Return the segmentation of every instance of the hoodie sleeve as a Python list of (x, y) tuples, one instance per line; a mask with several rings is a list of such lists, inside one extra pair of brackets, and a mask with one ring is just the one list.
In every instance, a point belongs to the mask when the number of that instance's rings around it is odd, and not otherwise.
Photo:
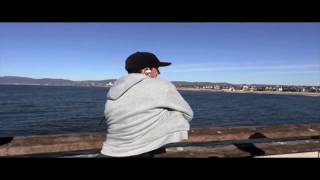
[(181, 112), (186, 119), (187, 120), (190, 122), (192, 120), (193, 116), (193, 111), (190, 106), (181, 95), (173, 84), (169, 83), (168, 89), (166, 94), (165, 103), (166, 107), (175, 111), (177, 111)]

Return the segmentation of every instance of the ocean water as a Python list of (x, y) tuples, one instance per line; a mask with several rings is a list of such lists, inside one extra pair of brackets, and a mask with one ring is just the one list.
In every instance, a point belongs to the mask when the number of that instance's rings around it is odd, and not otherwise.
[[(46, 134), (69, 133), (78, 132), (90, 132), (105, 131), (106, 127), (103, 115), (105, 101), (108, 88), (100, 87), (75, 87), (41, 86), (28, 86), (0, 85), (0, 137), (8, 136)], [(187, 100), (194, 111), (194, 118), (191, 122), (191, 127), (203, 127), (226, 126), (277, 124), (316, 123), (320, 123), (320, 97), (303, 96), (295, 95), (272, 95), (262, 94), (240, 93), (180, 91), (181, 95)]]

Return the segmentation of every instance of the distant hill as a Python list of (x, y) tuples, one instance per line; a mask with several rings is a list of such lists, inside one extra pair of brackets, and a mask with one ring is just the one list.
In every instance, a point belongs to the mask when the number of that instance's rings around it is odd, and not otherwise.
[[(117, 79), (96, 80), (79, 81), (75, 81), (63, 79), (51, 79), (49, 78), (37, 79), (25, 77), (11, 76), (0, 76), (0, 84), (4, 85), (5, 84), (10, 85), (33, 85), (54, 86), (105, 86), (110, 82), (114, 83), (113, 82)], [(191, 87), (198, 86), (217, 85), (215, 84), (222, 85), (232, 85), (228, 83), (222, 83), (202, 82), (197, 82), (177, 81), (173, 81), (172, 83), (178, 87)]]
[(0, 84), (22, 85), (35, 85), (54, 86), (105, 86), (110, 82), (114, 82), (115, 80), (116, 79), (100, 80), (96, 81), (92, 80), (84, 81), (75, 81), (63, 79), (49, 79), (51, 78), (36, 79), (24, 77), (10, 76), (4, 76), (0, 77)]
[[(104, 87), (111, 82), (112, 83), (117, 80), (116, 79), (96, 80), (79, 81), (75, 81), (64, 79), (53, 79), (47, 78), (37, 79), (25, 77), (11, 76), (0, 76), (0, 85), (33, 85), (54, 86), (91, 86)], [(177, 87), (190, 87), (190, 88), (198, 86), (198, 87), (205, 86), (212, 86), (217, 85), (225, 87), (230, 86), (238, 86), (247, 85), (245, 84), (234, 84), (223, 82), (198, 82), (178, 81), (172, 81), (173, 84)], [(269, 86), (269, 85), (263, 84), (250, 84), (258, 87)], [(280, 86), (278, 85), (270, 85), (271, 86)]]

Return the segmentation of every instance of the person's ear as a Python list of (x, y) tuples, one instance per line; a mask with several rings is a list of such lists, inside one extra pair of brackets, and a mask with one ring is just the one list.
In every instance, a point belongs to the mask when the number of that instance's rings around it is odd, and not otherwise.
[(144, 71), (144, 73), (146, 76), (150, 76), (152, 71), (151, 70), (150, 68), (146, 68)]

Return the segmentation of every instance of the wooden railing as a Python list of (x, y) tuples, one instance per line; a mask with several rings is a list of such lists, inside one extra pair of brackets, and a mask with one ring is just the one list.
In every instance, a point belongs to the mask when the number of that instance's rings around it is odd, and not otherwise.
[[(279, 125), (257, 126), (224, 127), (204, 128), (194, 128), (189, 131), (189, 141), (172, 144), (166, 146), (166, 152), (155, 157), (249, 157), (296, 153), (307, 152), (320, 152), (320, 124), (296, 124), (294, 125)], [(0, 137), (0, 157), (30, 156), (38, 154), (42, 154), (59, 153), (75, 151), (100, 150), (106, 138), (106, 133), (75, 133), (71, 134), (38, 135), (28, 136), (6, 137)]]

